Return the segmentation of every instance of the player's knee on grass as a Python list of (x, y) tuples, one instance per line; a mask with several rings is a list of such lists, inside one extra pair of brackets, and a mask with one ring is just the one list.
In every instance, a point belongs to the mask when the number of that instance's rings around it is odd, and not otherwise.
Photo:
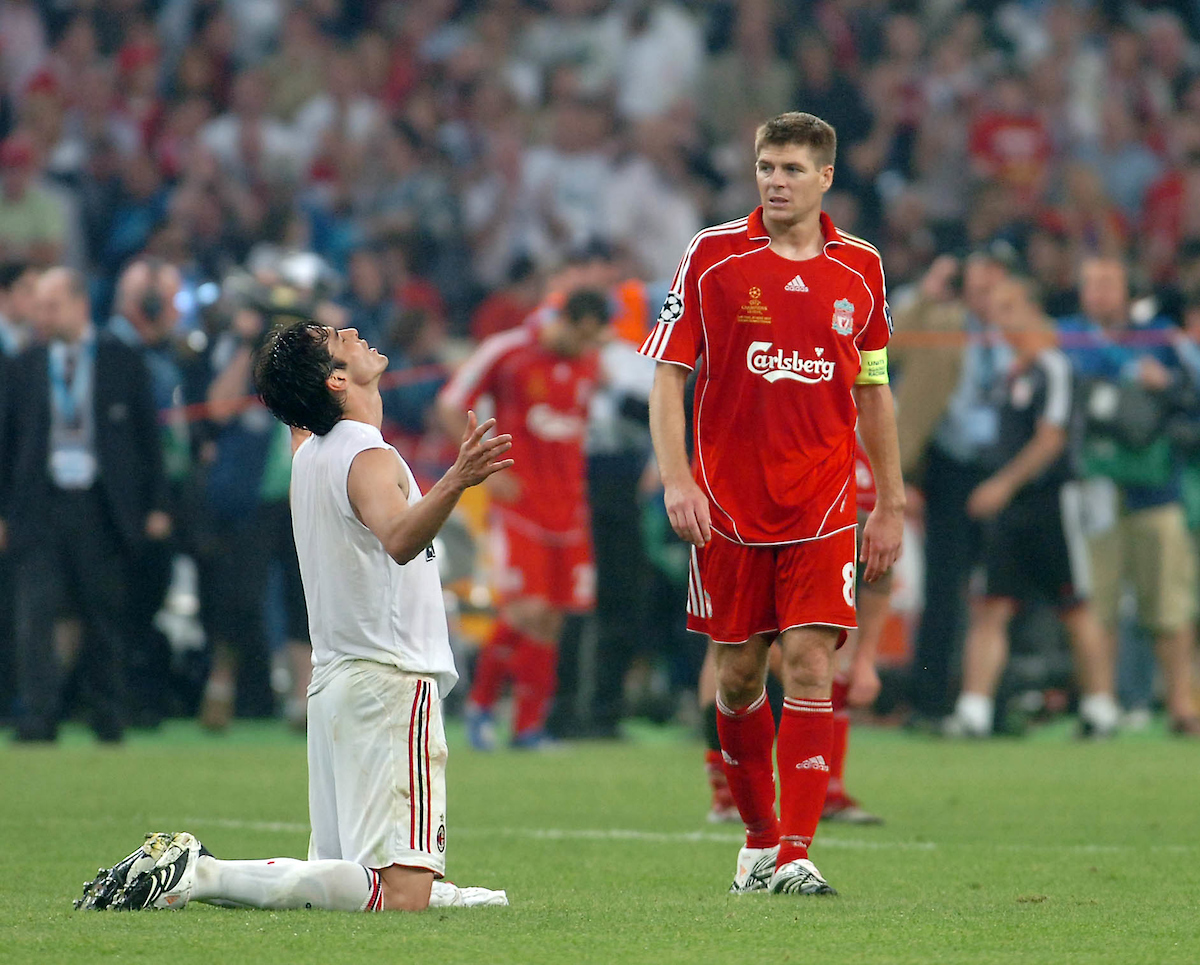
[(420, 911), (428, 908), (434, 876), (433, 872), (422, 869), (410, 868), (395, 865), (380, 870), (384, 892), (384, 910), (413, 911)]

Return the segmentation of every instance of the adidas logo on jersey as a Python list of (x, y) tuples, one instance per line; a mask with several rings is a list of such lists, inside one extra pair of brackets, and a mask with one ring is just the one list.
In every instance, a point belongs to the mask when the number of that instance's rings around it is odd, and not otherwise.
[(785, 291), (796, 292), (807, 292), (810, 291), (799, 274), (785, 285)]
[(822, 755), (815, 755), (796, 765), (796, 769), (808, 769), (828, 772), (830, 769)]

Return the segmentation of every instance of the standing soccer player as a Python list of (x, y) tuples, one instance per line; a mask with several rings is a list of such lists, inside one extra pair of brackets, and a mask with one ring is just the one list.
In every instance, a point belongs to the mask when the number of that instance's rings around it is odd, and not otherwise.
[(507, 905), (504, 891), (457, 887), (439, 880), (445, 871), (445, 742), (440, 704), (457, 679), (432, 541), (465, 490), (513, 464), (501, 456), (511, 447), (511, 436), (485, 437), (495, 420), (478, 425), (470, 412), (456, 462), (424, 496), (408, 466), (381, 434), (383, 407), (377, 383), (389, 362), (351, 328), (338, 330), (303, 320), (270, 334), (256, 356), (255, 379), (265, 404), (285, 424), (312, 433), (294, 449), (291, 491), (294, 532), (310, 623), (314, 669), (308, 693), (309, 810), (312, 829), (308, 862), (287, 858), (253, 861), (217, 861), (190, 833), (159, 833), (89, 885), (75, 907), (100, 909), (182, 908), (191, 900), (267, 909), (420, 910), (431, 905)]
[[(837, 135), (829, 124), (807, 113), (791, 112), (770, 119), (755, 133), (756, 179), (762, 205), (746, 218), (700, 231), (686, 251), (659, 319), (640, 351), (659, 361), (651, 401), (651, 429), (672, 527), (694, 545), (688, 607), (688, 628), (709, 636), (717, 667), (718, 729), (728, 783), (748, 833), (730, 891), (835, 894), (807, 855), (826, 798), (833, 734), (831, 694), (836, 648), (855, 624), (854, 595), (858, 556), (868, 583), (885, 574), (900, 554), (904, 504), (895, 421), (885, 359), (890, 326), (880, 254), (866, 242), (838, 230), (820, 207), (833, 179)], [(878, 494), (856, 554), (855, 423), (875, 474)], [(770, 643), (779, 640), (785, 701), (777, 736), (764, 688)], [(684, 384), (696, 365), (694, 466), (689, 466), (685, 445)], [(778, 816), (772, 754), (776, 742), (781, 790)]]
[(495, 631), (478, 658), (466, 710), (469, 740), (476, 749), (491, 750), (495, 742), (492, 710), (502, 688), (511, 679), (514, 690), (513, 747), (536, 748), (545, 741), (544, 725), (556, 690), (558, 643), (566, 613), (590, 610), (594, 600), (595, 580), (586, 489), (585, 437), (589, 404), (599, 377), (598, 342), (610, 316), (607, 297), (586, 287), (569, 295), (561, 307), (518, 328), (487, 339), (447, 384), (438, 402), (442, 421), (449, 432), (459, 434), (468, 407), (485, 395), (492, 400), (498, 418), (513, 429), (515, 451), (520, 457), (515, 470), (491, 483), (493, 559), (500, 605)]

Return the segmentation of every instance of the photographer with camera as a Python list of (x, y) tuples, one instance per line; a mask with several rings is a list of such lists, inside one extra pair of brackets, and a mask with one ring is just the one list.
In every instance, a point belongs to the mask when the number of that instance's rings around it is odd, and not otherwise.
[(1182, 507), (1181, 466), (1169, 426), (1185, 425), (1195, 417), (1194, 393), (1177, 349), (1178, 331), (1167, 319), (1158, 316), (1140, 325), (1132, 317), (1127, 266), (1113, 257), (1090, 257), (1080, 267), (1081, 314), (1059, 320), (1060, 345), (1085, 383), (1083, 396), (1087, 422), (1083, 469), (1089, 477), (1089, 544), (1094, 580), (1093, 600), (1114, 652), (1122, 583), (1128, 579), (1136, 596), (1138, 625), (1153, 637), (1166, 689), (1166, 705), (1172, 732), (1200, 738), (1200, 721), (1193, 701), (1191, 663), (1195, 640), (1197, 578), (1195, 554)]

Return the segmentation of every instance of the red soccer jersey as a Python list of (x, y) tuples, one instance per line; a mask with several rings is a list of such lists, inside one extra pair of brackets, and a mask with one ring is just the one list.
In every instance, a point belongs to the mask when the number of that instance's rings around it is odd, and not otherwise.
[(501, 506), (501, 511), (515, 515), (551, 534), (567, 533), (587, 526), (586, 466), (583, 448), (589, 404), (598, 378), (598, 355), (593, 351), (576, 358), (563, 357), (544, 347), (539, 340), (539, 329), (531, 324), (487, 338), (444, 388), (442, 396), (464, 410), (486, 395), (493, 399), (498, 432), (512, 434), (514, 466), (509, 470), (519, 483), (520, 493), (515, 504)]
[(747, 218), (704, 230), (695, 237), (684, 256), (655, 328), (640, 348), (643, 355), (692, 368), (699, 361), (694, 410), (695, 478), (709, 496), (714, 528), (728, 538), (750, 545), (782, 544), (820, 538), (855, 524), (855, 432), (857, 412), (851, 390), (861, 371), (861, 352), (884, 349), (891, 331), (881, 259), (875, 247), (837, 230), (825, 213), (820, 214), (825, 244), (820, 255), (804, 261), (787, 260), (770, 249), (760, 207)]

